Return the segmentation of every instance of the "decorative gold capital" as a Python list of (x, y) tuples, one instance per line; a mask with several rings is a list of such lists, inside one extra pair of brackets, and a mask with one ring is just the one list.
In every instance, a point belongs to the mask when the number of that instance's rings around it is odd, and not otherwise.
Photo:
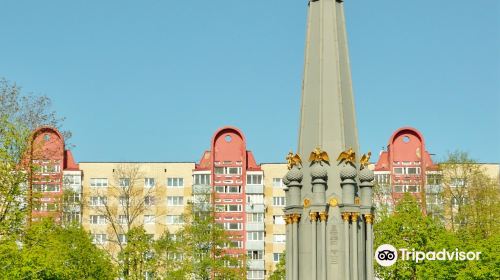
[(333, 198), (332, 197), (329, 201), (329, 203), (330, 207), (334, 207), (338, 206), (338, 202), (337, 199)]
[(353, 222), (357, 222), (359, 215), (360, 214), (356, 212), (352, 212), (351, 215), (351, 221)]
[(304, 199), (304, 203), (303, 204), (304, 208), (308, 208), (309, 207), (311, 203), (309, 199)]
[(299, 214), (292, 214), (291, 217), (292, 221), (292, 225), (294, 223), (298, 223), (300, 221), (301, 215)]
[(318, 212), (311, 212), (309, 213), (310, 219), (311, 221), (316, 222), (318, 218)]
[(373, 224), (374, 215), (372, 214), (365, 214), (364, 216), (366, 224)]
[(350, 215), (352, 215), (348, 212), (344, 212), (343, 214), (342, 212), (342, 219), (345, 221), (349, 221), (350, 219)]
[(323, 211), (319, 213), (321, 223), (322, 222), (323, 222), (327, 220), (328, 216), (329, 215), (325, 212)]

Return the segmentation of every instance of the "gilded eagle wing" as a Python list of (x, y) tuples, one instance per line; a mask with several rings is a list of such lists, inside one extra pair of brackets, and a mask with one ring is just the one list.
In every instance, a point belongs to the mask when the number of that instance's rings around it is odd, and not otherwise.
[(337, 161), (341, 161), (349, 158), (349, 154), (346, 152), (341, 152), (337, 159)]
[(323, 151), (322, 153), (321, 151), (320, 157), (323, 161), (328, 162), (330, 161), (329, 157), (327, 153), (328, 152)]

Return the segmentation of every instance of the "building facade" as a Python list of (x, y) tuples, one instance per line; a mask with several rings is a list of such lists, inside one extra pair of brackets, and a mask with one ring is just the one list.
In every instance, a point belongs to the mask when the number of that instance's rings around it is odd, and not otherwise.
[(151, 163), (145, 162), (130, 163), (111, 162), (80, 162), (80, 168), (83, 173), (82, 226), (91, 232), (94, 243), (110, 252), (116, 252), (126, 243), (125, 234), (129, 228), (142, 225), (152, 238), (158, 238), (167, 230), (174, 234), (183, 224), (182, 216), (188, 209), (189, 201), (201, 203), (208, 196), (215, 209), (215, 219), (228, 231), (233, 246), (228, 253), (233, 254), (245, 254), (247, 258), (247, 279), (265, 279), (274, 268), (285, 248), (286, 235), (283, 211), (285, 200), (282, 178), (287, 172), (286, 164), (257, 164), (252, 152), (247, 150), (245, 137), (239, 129), (232, 127), (224, 127), (215, 132), (210, 144), (210, 149), (204, 152), (199, 162), (176, 163), (172, 162)]
[(32, 208), (29, 212), (28, 222), (37, 221), (41, 218), (47, 217), (51, 217), (60, 222), (81, 222), (81, 210), (80, 205), (82, 190), (81, 182), (82, 176), (82, 172), (74, 160), (71, 151), (65, 149), (64, 137), (55, 129), (50, 127), (41, 127), (34, 131), (31, 140), (31, 145), (26, 158), (29, 163), (28, 174), (29, 178), (28, 191), (28, 205)]
[(438, 166), (433, 163), (431, 156), (426, 148), (425, 141), (422, 134), (414, 128), (408, 127), (404, 127), (395, 131), (389, 139), (386, 150), (380, 152), (379, 158), (374, 167), (375, 177), (376, 182), (380, 188), (375, 198), (376, 206), (385, 205), (392, 211), (395, 204), (406, 193), (410, 193), (419, 201), (427, 205), (427, 207), (423, 207), (424, 211), (435, 212), (440, 206), (439, 194), (441, 191), (439, 177)]

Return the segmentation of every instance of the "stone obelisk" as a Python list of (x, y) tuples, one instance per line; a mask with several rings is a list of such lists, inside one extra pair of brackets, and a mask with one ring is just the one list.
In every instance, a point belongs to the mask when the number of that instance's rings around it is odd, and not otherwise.
[[(343, 0), (309, 0), (303, 85), (298, 149), (297, 156), (289, 155), (289, 171), (285, 177), (287, 204), (285, 208), (287, 227), (286, 267), (287, 280), (332, 279), (346, 280), (373, 279), (373, 240), (372, 224), (373, 220), (372, 191), (373, 172), (366, 167), (366, 156), (363, 164), (357, 164), (355, 157), (359, 150), (354, 101), (350, 69)], [(303, 158), (302, 162), (296, 158)], [(338, 163), (337, 156), (341, 159)]]

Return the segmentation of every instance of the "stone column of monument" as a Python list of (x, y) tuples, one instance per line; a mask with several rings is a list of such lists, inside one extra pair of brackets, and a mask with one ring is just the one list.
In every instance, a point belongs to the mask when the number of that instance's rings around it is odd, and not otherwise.
[[(289, 170), (284, 181), (288, 188), (285, 212), (289, 221), (287, 228), (287, 279), (294, 280), (325, 279), (373, 279), (371, 260), (373, 253), (371, 231), (368, 220), (373, 211), (371, 203), (361, 205), (358, 188), (358, 173), (355, 155), (358, 151), (358, 139), (344, 15), (344, 5), (342, 0), (309, 0), (302, 99), (300, 116), (299, 139), (297, 157), (289, 162)], [(371, 198), (371, 193), (360, 191), (363, 201)], [(340, 162), (334, 161), (341, 152), (344, 156)], [(309, 162), (301, 162), (300, 157), (304, 159), (310, 158)]]

